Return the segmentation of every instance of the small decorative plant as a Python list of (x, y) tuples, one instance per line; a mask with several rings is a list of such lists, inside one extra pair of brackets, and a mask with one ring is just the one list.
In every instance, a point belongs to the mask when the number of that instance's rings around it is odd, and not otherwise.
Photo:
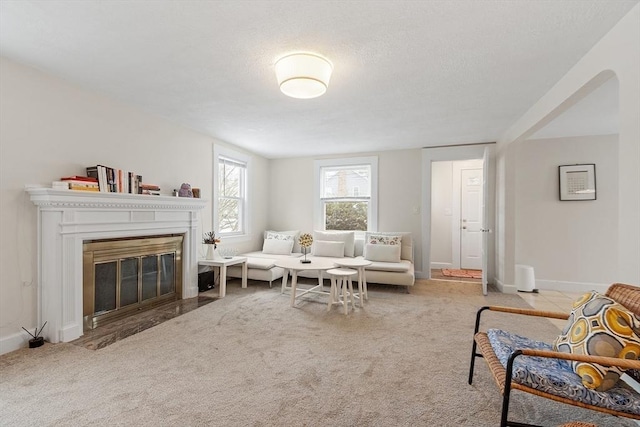
[(306, 255), (308, 251), (308, 248), (311, 247), (311, 246), (313, 242), (313, 238), (311, 234), (307, 233), (304, 233), (299, 236), (299, 238), (298, 242), (303, 249), (304, 256), (304, 260), (301, 260), (301, 263), (310, 263), (311, 261), (306, 259)]
[(220, 243), (220, 239), (215, 236), (215, 231), (211, 231), (206, 233), (203, 235), (203, 244), (212, 244), (215, 250), (216, 248), (217, 250), (217, 244)]
[(33, 338), (29, 340), (29, 348), (36, 348), (42, 346), (44, 343), (44, 338), (40, 335), (42, 332), (47, 323), (46, 320), (40, 329), (39, 331), (37, 327), (36, 326), (34, 333), (35, 334), (30, 333), (26, 328), (22, 327), (22, 329), (26, 331)]

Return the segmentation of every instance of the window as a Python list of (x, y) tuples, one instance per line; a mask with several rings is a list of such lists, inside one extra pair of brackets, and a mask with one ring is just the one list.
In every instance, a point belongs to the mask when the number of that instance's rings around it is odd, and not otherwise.
[(351, 230), (360, 231), (375, 230), (377, 226), (377, 157), (372, 157), (360, 158), (321, 160), (316, 161), (316, 191), (315, 228), (323, 230)]
[(216, 147), (214, 151), (214, 198), (215, 204), (213, 208), (214, 228), (220, 236), (230, 236), (247, 234), (247, 214), (248, 210), (247, 193), (247, 175), (249, 158), (239, 153)]

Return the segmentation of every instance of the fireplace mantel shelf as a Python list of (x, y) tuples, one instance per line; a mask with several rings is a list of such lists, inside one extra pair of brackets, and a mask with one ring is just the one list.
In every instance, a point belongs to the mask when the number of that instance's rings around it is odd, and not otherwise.
[(197, 296), (197, 264), (199, 241), (199, 212), (209, 204), (205, 199), (118, 193), (89, 192), (68, 190), (56, 190), (44, 187), (26, 186), (25, 190), (38, 210), (38, 325), (47, 321), (44, 335), (47, 340), (54, 343), (61, 341), (66, 342), (76, 339), (83, 334), (83, 242), (98, 239), (112, 239), (179, 234), (184, 236), (182, 254), (182, 298), (191, 298)]
[(92, 192), (68, 190), (56, 190), (44, 187), (26, 187), (26, 191), (30, 194), (31, 201), (36, 205), (42, 208), (48, 207), (93, 208), (157, 209), (162, 210), (168, 209), (175, 210), (199, 210), (207, 206), (208, 201), (204, 199), (163, 196), (116, 193)]

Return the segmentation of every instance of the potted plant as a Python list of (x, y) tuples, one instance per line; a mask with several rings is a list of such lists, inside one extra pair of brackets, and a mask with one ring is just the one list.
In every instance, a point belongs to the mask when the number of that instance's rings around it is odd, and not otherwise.
[(217, 244), (220, 243), (220, 239), (215, 235), (215, 231), (211, 231), (203, 234), (203, 244), (207, 245), (206, 259), (215, 259), (217, 254)]

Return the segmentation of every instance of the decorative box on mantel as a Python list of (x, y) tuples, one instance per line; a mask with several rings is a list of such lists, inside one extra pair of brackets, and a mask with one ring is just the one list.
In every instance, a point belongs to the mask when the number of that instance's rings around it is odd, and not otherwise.
[(201, 199), (115, 193), (89, 192), (33, 187), (27, 187), (31, 200), (38, 208), (38, 275), (37, 320), (39, 326), (47, 322), (43, 335), (50, 342), (69, 342), (83, 335), (83, 242), (89, 240), (176, 234), (184, 235), (182, 257), (182, 298), (189, 298), (198, 296), (198, 271), (197, 262), (200, 239), (198, 233), (199, 211), (207, 206), (208, 201)]

